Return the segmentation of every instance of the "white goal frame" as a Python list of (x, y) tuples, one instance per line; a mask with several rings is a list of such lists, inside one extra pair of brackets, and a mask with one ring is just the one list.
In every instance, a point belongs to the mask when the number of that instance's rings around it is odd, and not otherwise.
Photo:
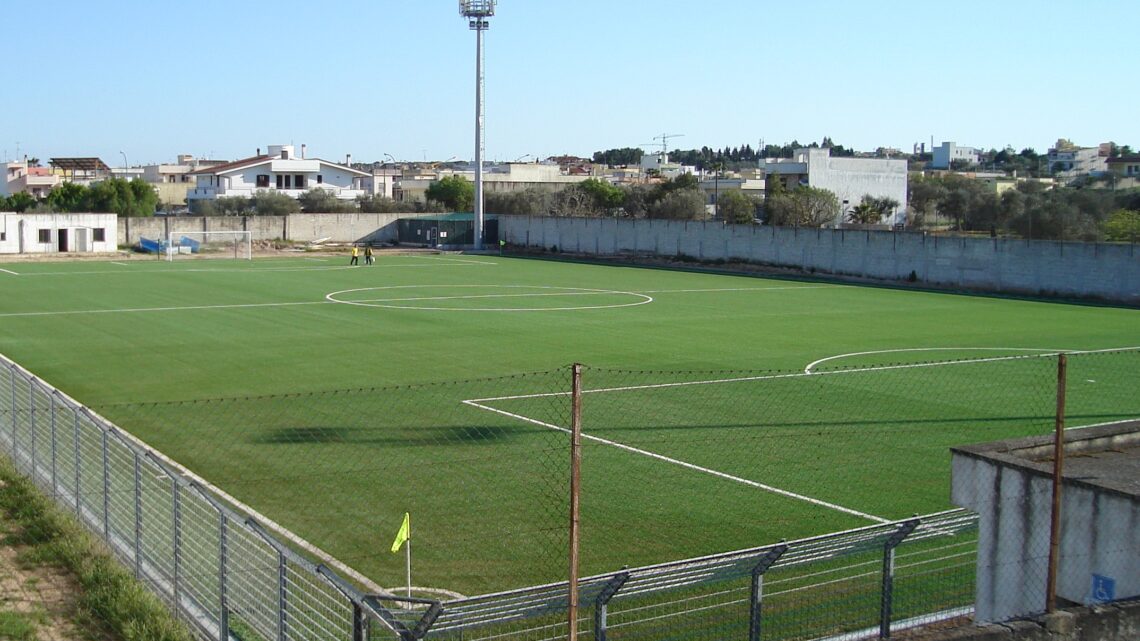
[[(173, 261), (177, 257), (199, 257), (226, 258), (252, 260), (252, 231), (190, 231), (170, 231), (167, 240), (165, 250), (167, 261)], [(220, 252), (216, 249), (219, 243), (227, 243)], [(211, 247), (209, 251), (201, 252), (203, 246)]]

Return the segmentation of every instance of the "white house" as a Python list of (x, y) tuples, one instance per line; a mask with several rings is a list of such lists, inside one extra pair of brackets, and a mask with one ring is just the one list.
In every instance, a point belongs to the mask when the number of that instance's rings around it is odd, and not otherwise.
[[(862, 201), (863, 196), (891, 198), (899, 203), (899, 207), (882, 222), (889, 224), (905, 223), (904, 213), (907, 201), (907, 161), (901, 160), (840, 157), (831, 157), (828, 148), (803, 148), (796, 150), (792, 159), (770, 159), (762, 162), (766, 176), (778, 175), (790, 191), (800, 184), (828, 190), (836, 195), (841, 204), (841, 218)], [(836, 220), (836, 225), (844, 221)]]
[(6, 254), (25, 253), (65, 253), (112, 252), (116, 251), (117, 229), (117, 215), (112, 213), (50, 214), (0, 213), (0, 253)]
[(974, 166), (980, 163), (981, 154), (978, 149), (971, 147), (961, 147), (952, 142), (943, 142), (941, 146), (932, 148), (932, 160), (929, 166), (933, 169), (950, 169), (955, 161), (960, 161), (970, 166)]
[(351, 200), (368, 192), (373, 180), (372, 174), (320, 159), (297, 158), (292, 145), (270, 145), (267, 153), (232, 162), (200, 169), (189, 174), (195, 178), (195, 187), (187, 192), (187, 201), (237, 196), (249, 197), (260, 191), (272, 191), (296, 198), (311, 189), (325, 189), (340, 199)]

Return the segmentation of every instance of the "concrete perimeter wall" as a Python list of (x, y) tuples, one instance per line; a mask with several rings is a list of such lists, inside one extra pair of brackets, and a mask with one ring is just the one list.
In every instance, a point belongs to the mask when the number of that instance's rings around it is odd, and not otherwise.
[(356, 242), (371, 241), (384, 242), (397, 239), (396, 222), (399, 218), (417, 217), (423, 214), (399, 213), (371, 214), (365, 213), (327, 214), (315, 213), (280, 216), (244, 216), (202, 217), (172, 216), (137, 218), (120, 217), (118, 227), (118, 245), (123, 246), (135, 246), (141, 238), (156, 239), (168, 237), (170, 233), (190, 231), (251, 231), (253, 240), (286, 240), (304, 242), (323, 240), (334, 242)]
[(1135, 245), (933, 236), (918, 232), (818, 229), (682, 221), (499, 216), (499, 234), (507, 243), (548, 250), (555, 246), (561, 251), (600, 256), (643, 255), (670, 257), (681, 255), (707, 261), (744, 261), (821, 273), (897, 282), (910, 280), (912, 271), (918, 283), (989, 292), (1091, 298), (1134, 305), (1140, 304), (1140, 256)]

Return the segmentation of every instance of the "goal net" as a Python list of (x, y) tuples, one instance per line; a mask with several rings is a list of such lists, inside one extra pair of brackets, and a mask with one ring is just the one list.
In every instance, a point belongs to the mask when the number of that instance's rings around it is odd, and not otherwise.
[(178, 258), (205, 258), (252, 259), (252, 233), (248, 231), (182, 231), (180, 232), (171, 232), (167, 240), (165, 250), (167, 259), (172, 261)]

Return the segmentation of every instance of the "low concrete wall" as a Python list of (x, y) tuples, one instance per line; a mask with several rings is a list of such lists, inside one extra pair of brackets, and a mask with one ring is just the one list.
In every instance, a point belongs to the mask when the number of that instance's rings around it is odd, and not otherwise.
[(990, 292), (1100, 299), (1135, 305), (1140, 304), (1140, 256), (1135, 245), (1104, 244), (935, 236), (917, 232), (817, 229), (681, 221), (499, 216), (499, 236), (509, 243), (547, 250), (556, 245), (561, 251), (600, 256), (624, 255), (685, 256), (707, 261), (744, 261), (821, 273), (897, 282), (909, 280), (934, 285)]
[(373, 214), (363, 213), (313, 213), (282, 216), (236, 216), (214, 217), (172, 216), (139, 218), (119, 218), (118, 241), (119, 246), (133, 246), (143, 237), (150, 239), (168, 238), (170, 233), (204, 231), (251, 231), (253, 241), (281, 239), (302, 242), (326, 239), (333, 242), (385, 242), (397, 240), (396, 221), (401, 218), (415, 217), (425, 214), (403, 213)]
[(1140, 638), (1140, 601), (1127, 601), (1091, 607), (1081, 607), (1062, 610), (1053, 615), (1030, 620), (1021, 620), (1004, 623), (961, 627), (948, 630), (928, 630), (918, 629), (897, 636), (901, 639), (928, 641), (1133, 641)]

